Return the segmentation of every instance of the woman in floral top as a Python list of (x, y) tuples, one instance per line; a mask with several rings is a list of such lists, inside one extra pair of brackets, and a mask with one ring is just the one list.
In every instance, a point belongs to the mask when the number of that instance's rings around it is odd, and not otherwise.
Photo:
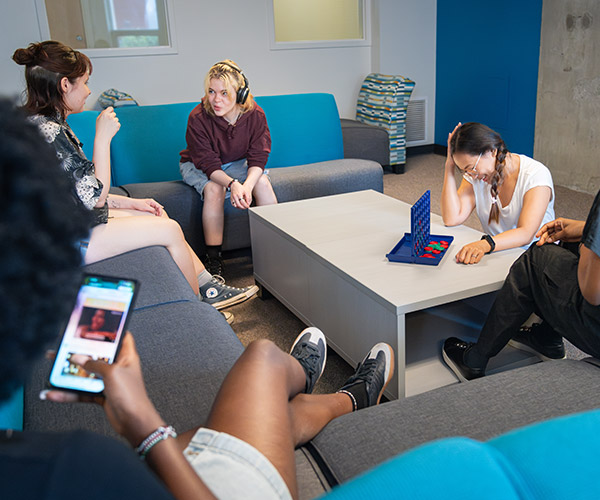
[(143, 247), (157, 245), (166, 247), (196, 294), (219, 309), (245, 300), (255, 294), (258, 289), (254, 286), (243, 289), (228, 286), (208, 273), (199, 259), (186, 241), (178, 223), (168, 217), (160, 204), (152, 199), (138, 199), (109, 194), (110, 178), (110, 142), (121, 126), (111, 106), (101, 112), (96, 121), (93, 161), (87, 159), (78, 140), (65, 120), (69, 114), (83, 111), (86, 99), (91, 93), (87, 85), (93, 67), (87, 56), (59, 42), (46, 40), (15, 51), (13, 58), (18, 64), (26, 66), (27, 96), (26, 108), (48, 142), (54, 147), (64, 169), (72, 177), (77, 195), (86, 208), (93, 211), (94, 221), (89, 240), (82, 243), (84, 262), (88, 264)]

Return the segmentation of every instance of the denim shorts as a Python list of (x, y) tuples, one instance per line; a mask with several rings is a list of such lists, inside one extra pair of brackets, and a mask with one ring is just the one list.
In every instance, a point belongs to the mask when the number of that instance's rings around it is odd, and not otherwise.
[[(209, 181), (208, 177), (206, 175), (201, 169), (197, 169), (192, 162), (182, 162), (180, 165), (180, 172), (185, 183), (195, 188), (203, 201), (203, 192), (204, 188)], [(231, 177), (238, 180), (242, 183), (246, 180), (248, 169), (248, 167), (246, 159), (241, 159), (233, 162), (221, 165), (221, 169), (227, 173)], [(230, 197), (230, 192), (226, 191), (226, 199)], [(265, 170), (263, 174), (267, 175), (269, 171)]]
[(263, 454), (247, 443), (226, 433), (221, 433), (210, 429), (200, 428), (196, 433), (184, 451), (184, 455), (197, 474), (218, 499), (254, 499), (259, 500), (282, 499), (291, 500), (291, 495), (287, 486), (279, 473)]

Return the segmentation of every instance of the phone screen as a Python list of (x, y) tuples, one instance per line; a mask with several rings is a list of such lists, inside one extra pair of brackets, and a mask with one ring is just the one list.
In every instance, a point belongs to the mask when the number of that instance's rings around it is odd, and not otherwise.
[(87, 372), (80, 366), (70, 361), (72, 354), (80, 354), (112, 363), (116, 356), (137, 291), (138, 285), (135, 280), (108, 277), (88, 274), (84, 276), (74, 307), (67, 325), (51, 371), (49, 380), (52, 387), (95, 393), (103, 392), (104, 386), (102, 379), (96, 375)]

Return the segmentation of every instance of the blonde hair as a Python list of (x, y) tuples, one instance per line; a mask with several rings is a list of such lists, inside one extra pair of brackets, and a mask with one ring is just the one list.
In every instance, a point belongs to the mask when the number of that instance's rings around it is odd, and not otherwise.
[[(204, 83), (205, 97), (203, 100), (203, 105), (205, 110), (212, 115), (214, 115), (214, 111), (207, 98), (210, 86), (211, 79), (220, 79), (228, 89), (232, 89), (237, 102), (237, 94), (240, 89), (246, 86), (247, 82), (242, 71), (236, 63), (228, 58), (213, 65), (208, 72), (205, 78)], [(254, 107), (254, 100), (252, 94), (248, 93), (248, 97), (243, 104), (237, 103), (240, 108), (241, 112), (244, 113), (250, 110)]]

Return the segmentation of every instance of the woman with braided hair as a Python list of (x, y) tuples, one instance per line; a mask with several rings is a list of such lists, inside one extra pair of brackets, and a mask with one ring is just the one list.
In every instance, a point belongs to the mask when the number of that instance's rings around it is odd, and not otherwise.
[[(465, 245), (456, 255), (456, 262), (467, 264), (479, 263), (485, 254), (501, 250), (529, 245), (541, 227), (554, 219), (554, 189), (550, 171), (541, 163), (524, 155), (509, 152), (499, 133), (480, 123), (471, 122), (463, 124), (459, 123), (448, 136), (448, 147), (441, 203), (442, 215), (445, 225), (452, 226), (463, 224), (475, 208), (485, 234), (482, 239)], [(463, 180), (457, 189), (455, 174), (456, 167), (463, 173)]]

